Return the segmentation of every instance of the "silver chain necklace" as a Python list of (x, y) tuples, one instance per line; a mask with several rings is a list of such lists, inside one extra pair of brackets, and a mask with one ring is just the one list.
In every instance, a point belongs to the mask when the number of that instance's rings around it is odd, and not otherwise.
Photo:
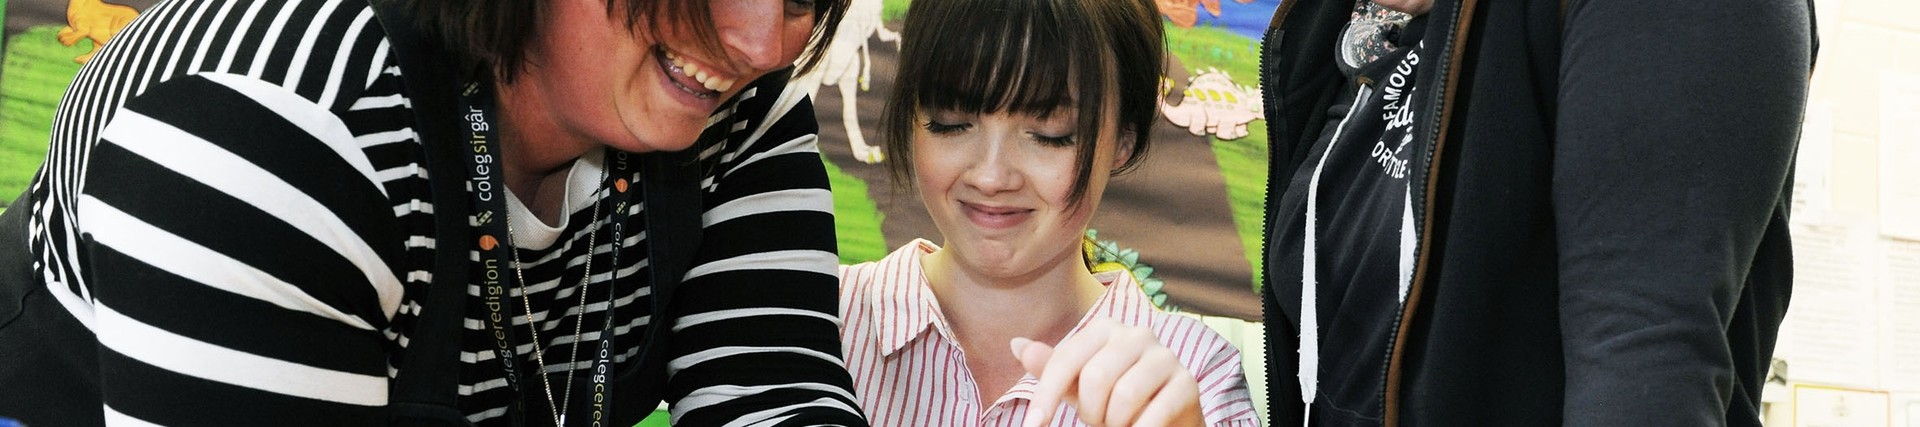
[[(568, 408), (575, 375), (571, 374), (575, 365), (586, 312), (586, 296), (592, 273), (592, 261), (597, 244), (598, 222), (605, 197), (597, 197), (594, 203), (592, 222), (590, 226), (586, 257), (583, 267), (583, 276), (577, 288), (579, 296), (578, 307), (580, 311), (577, 315), (569, 353), (567, 383), (561, 399), (555, 400), (544, 356), (544, 345), (539, 336), (539, 328), (532, 315), (533, 310), (517, 247), (513, 246), (514, 234), (510, 213), (505, 212), (508, 236), (508, 250), (512, 257), (514, 273), (519, 286), (534, 349), (534, 356), (547, 400), (551, 409), (556, 427), (564, 426), (565, 414), (563, 409)], [(605, 183), (608, 173), (603, 164), (600, 183)], [(508, 381), (518, 381), (511, 377)]]

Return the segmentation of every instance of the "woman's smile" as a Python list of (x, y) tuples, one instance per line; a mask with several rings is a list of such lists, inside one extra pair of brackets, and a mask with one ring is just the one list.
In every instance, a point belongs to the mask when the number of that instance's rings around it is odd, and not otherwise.
[(974, 224), (985, 229), (994, 230), (1010, 229), (1023, 223), (1032, 217), (1033, 209), (973, 203), (963, 201), (959, 203), (966, 217)]

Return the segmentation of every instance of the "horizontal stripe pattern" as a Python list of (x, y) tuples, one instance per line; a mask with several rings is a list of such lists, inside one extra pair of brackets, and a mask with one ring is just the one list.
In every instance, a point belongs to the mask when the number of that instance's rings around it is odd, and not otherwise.
[[(395, 272), (403, 261), (402, 236), (378, 184), (367, 180), (368, 161), (356, 166), (336, 153), (359, 151), (346, 125), (326, 110), (283, 89), (241, 77), (202, 73), (161, 82), (125, 104), (99, 134), (76, 208), (78, 233), (91, 237), (82, 251), (92, 255), (79, 265), (93, 295), (93, 332), (102, 352), (102, 404), (121, 416), (163, 424), (231, 421), (309, 424), (342, 422), (379, 413), (387, 398), (390, 349), (395, 346), (387, 331), (405, 292)], [(196, 406), (251, 401), (263, 405), (245, 412), (182, 410)], [(163, 289), (210, 296), (191, 301), (171, 301), (148, 292)], [(327, 178), (330, 186), (299, 185), (288, 179)], [(261, 139), (283, 145), (279, 150), (258, 150)], [(187, 388), (174, 393), (128, 392)], [(303, 126), (284, 120), (291, 115), (309, 123)]]
[[(364, 425), (381, 421), (387, 391), (407, 348), (432, 271), (434, 248), (434, 234), (430, 179), (403, 78), (383, 32), (365, 0), (168, 0), (148, 9), (85, 67), (60, 105), (46, 165), (32, 184), (30, 233), (36, 271), (94, 339), (49, 344), (54, 348), (99, 347), (102, 395), (62, 397), (101, 401), (100, 419), (118, 425)], [(671, 370), (665, 385), (616, 380), (616, 400), (652, 388), (672, 401), (676, 420), (699, 425), (863, 425), (837, 345), (831, 197), (815, 143), (811, 108), (777, 77), (758, 81), (714, 115), (700, 142), (706, 232), (673, 307)], [(607, 242), (608, 219), (591, 212), (603, 189), (566, 207), (567, 227), (544, 249), (517, 248), (528, 287), (507, 292), (519, 372), (531, 375), (536, 351), (545, 357), (558, 389), (567, 376), (586, 373), (600, 324), (613, 315), (616, 370), (633, 362), (654, 318), (642, 204), (632, 205), (623, 241)], [(492, 346), (480, 283), (469, 284), (458, 364), (459, 408), (479, 425), (505, 425), (515, 398)], [(543, 391), (522, 396), (531, 421), (545, 414)], [(621, 407), (616, 419), (638, 419), (649, 411)], [(573, 401), (584, 406), (591, 398), (576, 392)]]
[(94, 330), (103, 348), (166, 370), (203, 379), (304, 398), (358, 405), (377, 406), (386, 404), (387, 379), (382, 376), (373, 376), (321, 369), (228, 349), (215, 344), (183, 337), (124, 316), (104, 305), (96, 305), (96, 326)]
[[(1038, 380), (1028, 375), (993, 402), (978, 402), (979, 388), (969, 373), (961, 346), (949, 338), (953, 335), (933, 298), (920, 259), (939, 247), (919, 238), (877, 261), (842, 267), (841, 309), (845, 318), (842, 340), (861, 404), (875, 426), (1017, 426), (1025, 419)], [(1113, 272), (1096, 275), (1108, 288), (1081, 322), (1096, 317), (1112, 318), (1119, 323), (1149, 328), (1199, 382), (1201, 411), (1209, 426), (1258, 426), (1260, 421), (1252, 405), (1236, 348), (1198, 320), (1158, 311), (1129, 273)], [(1053, 426), (1081, 426), (1072, 408), (1064, 404), (1055, 409)]]
[[(840, 358), (835, 299), (837, 284), (831, 193), (817, 146), (811, 142), (817, 127), (810, 104), (775, 111), (775, 101), (794, 91), (786, 87), (784, 75), (758, 80), (716, 114), (693, 149), (699, 150), (704, 167), (704, 231), (700, 248), (676, 293), (669, 327), (673, 348), (666, 393), (675, 425), (866, 425), (853, 399), (850, 378)], [(764, 391), (747, 397), (727, 396), (722, 386), (762, 387)], [(778, 132), (750, 133), (757, 126), (770, 126)], [(800, 145), (782, 144), (797, 139), (810, 141)], [(772, 161), (744, 162), (758, 156)]]

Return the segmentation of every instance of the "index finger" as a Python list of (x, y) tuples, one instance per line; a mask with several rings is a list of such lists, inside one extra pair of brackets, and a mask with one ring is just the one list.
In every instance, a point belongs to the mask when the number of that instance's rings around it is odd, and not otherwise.
[[(1038, 378), (1045, 378), (1046, 366), (1054, 353), (1054, 347), (1024, 338), (1017, 337), (1010, 343), (1017, 360), (1024, 370)], [(1036, 390), (1035, 397), (1030, 400), (1028, 408), (1029, 414), (1023, 418), (1022, 425), (1027, 426), (1043, 425), (1051, 420), (1052, 409), (1046, 410), (1047, 414), (1043, 416), (1039, 424), (1034, 424), (1032, 412), (1039, 410), (1043, 404), (1050, 407), (1057, 404), (1052, 400), (1042, 399), (1043, 394)]]

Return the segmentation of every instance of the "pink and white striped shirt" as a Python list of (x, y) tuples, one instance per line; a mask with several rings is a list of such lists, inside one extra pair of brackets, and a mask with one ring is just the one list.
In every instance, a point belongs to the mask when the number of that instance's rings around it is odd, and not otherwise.
[[(966, 368), (964, 355), (928, 285), (920, 259), (939, 248), (930, 242), (919, 238), (878, 261), (841, 267), (841, 312), (844, 317), (841, 334), (847, 367), (851, 371), (858, 400), (874, 426), (1018, 426), (1024, 417), (1038, 379), (1028, 375), (986, 407), (977, 401), (978, 387)], [(1259, 426), (1259, 420), (1247, 390), (1238, 349), (1196, 319), (1165, 313), (1156, 309), (1129, 273), (1113, 272), (1095, 275), (1109, 288), (1082, 319), (1080, 325), (1097, 316), (1151, 329), (1198, 381), (1201, 409), (1209, 426)], [(1061, 405), (1054, 418), (1056, 426), (1081, 426), (1069, 405)]]

